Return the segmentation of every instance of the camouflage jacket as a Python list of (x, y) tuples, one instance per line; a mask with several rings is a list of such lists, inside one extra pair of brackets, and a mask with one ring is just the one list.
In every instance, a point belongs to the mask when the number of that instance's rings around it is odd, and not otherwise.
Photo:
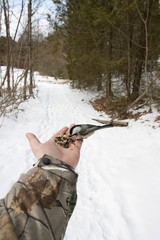
[(63, 240), (68, 221), (72, 213), (75, 206), (77, 197), (76, 190), (77, 175), (72, 168), (60, 161), (49, 156), (44, 155), (33, 168), (26, 173), (21, 175), (19, 179), (13, 186), (5, 198), (0, 200), (0, 240)]

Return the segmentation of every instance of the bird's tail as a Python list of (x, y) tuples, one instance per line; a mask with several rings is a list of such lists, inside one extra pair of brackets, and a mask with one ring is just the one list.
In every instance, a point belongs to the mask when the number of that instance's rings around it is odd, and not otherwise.
[(111, 123), (110, 124), (106, 124), (101, 126), (97, 126), (97, 127), (96, 131), (97, 130), (105, 128), (110, 128), (115, 126)]

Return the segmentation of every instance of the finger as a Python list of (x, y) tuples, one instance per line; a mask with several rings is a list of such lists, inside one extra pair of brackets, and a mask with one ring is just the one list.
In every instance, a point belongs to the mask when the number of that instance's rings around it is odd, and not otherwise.
[(75, 140), (75, 144), (80, 150), (81, 148), (83, 143), (83, 139), (77, 139)]
[(29, 141), (30, 145), (32, 150), (36, 148), (40, 143), (40, 142), (36, 136), (32, 133), (27, 133), (26, 136)]

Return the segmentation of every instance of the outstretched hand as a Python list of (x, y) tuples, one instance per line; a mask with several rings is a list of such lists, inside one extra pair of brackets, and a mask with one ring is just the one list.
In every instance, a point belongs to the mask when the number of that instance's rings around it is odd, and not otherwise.
[(80, 157), (80, 151), (82, 143), (82, 141), (75, 141), (75, 142), (70, 144), (69, 148), (64, 148), (56, 143), (55, 140), (56, 137), (61, 136), (64, 134), (69, 134), (69, 129), (68, 127), (64, 127), (50, 138), (49, 140), (44, 143), (41, 143), (36, 136), (32, 133), (27, 133), (26, 136), (29, 141), (32, 151), (36, 158), (39, 159), (45, 154), (49, 155), (62, 161), (74, 168), (76, 167), (79, 161)]

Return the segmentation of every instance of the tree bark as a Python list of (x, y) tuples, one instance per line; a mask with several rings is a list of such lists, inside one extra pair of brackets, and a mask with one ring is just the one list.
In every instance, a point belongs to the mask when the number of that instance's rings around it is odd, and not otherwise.
[(111, 25), (109, 33), (109, 59), (111, 64), (110, 65), (107, 76), (106, 87), (106, 96), (109, 97), (113, 96), (112, 89), (112, 71), (111, 67), (113, 54), (113, 43), (112, 45), (113, 39), (113, 30)]
[(9, 14), (9, 5), (8, 1), (3, 0), (3, 4), (4, 16), (5, 20), (6, 34), (6, 38), (7, 54), (7, 66), (6, 73), (4, 81), (5, 81), (6, 78), (7, 80), (7, 89), (10, 94), (11, 90), (10, 81), (10, 76), (11, 60), (11, 55), (10, 57), (11, 49), (11, 42), (10, 31)]
[[(151, 11), (153, 0), (146, 0), (145, 4), (144, 2), (145, 7), (143, 13), (141, 13), (137, 5), (137, 9), (141, 18), (141, 25), (140, 34), (139, 45), (143, 46), (145, 46), (137, 49), (137, 54), (135, 68), (134, 79), (133, 86), (133, 90), (132, 94), (133, 98), (137, 98), (139, 95), (141, 79), (142, 71), (144, 67), (146, 77), (148, 73), (147, 72), (148, 54), (148, 27), (150, 20), (151, 15)], [(146, 80), (147, 82), (147, 79)]]
[(30, 95), (33, 95), (33, 63), (32, 48), (32, 0), (29, 0), (28, 7), (28, 60), (30, 75), (29, 75), (30, 77), (29, 92)]

